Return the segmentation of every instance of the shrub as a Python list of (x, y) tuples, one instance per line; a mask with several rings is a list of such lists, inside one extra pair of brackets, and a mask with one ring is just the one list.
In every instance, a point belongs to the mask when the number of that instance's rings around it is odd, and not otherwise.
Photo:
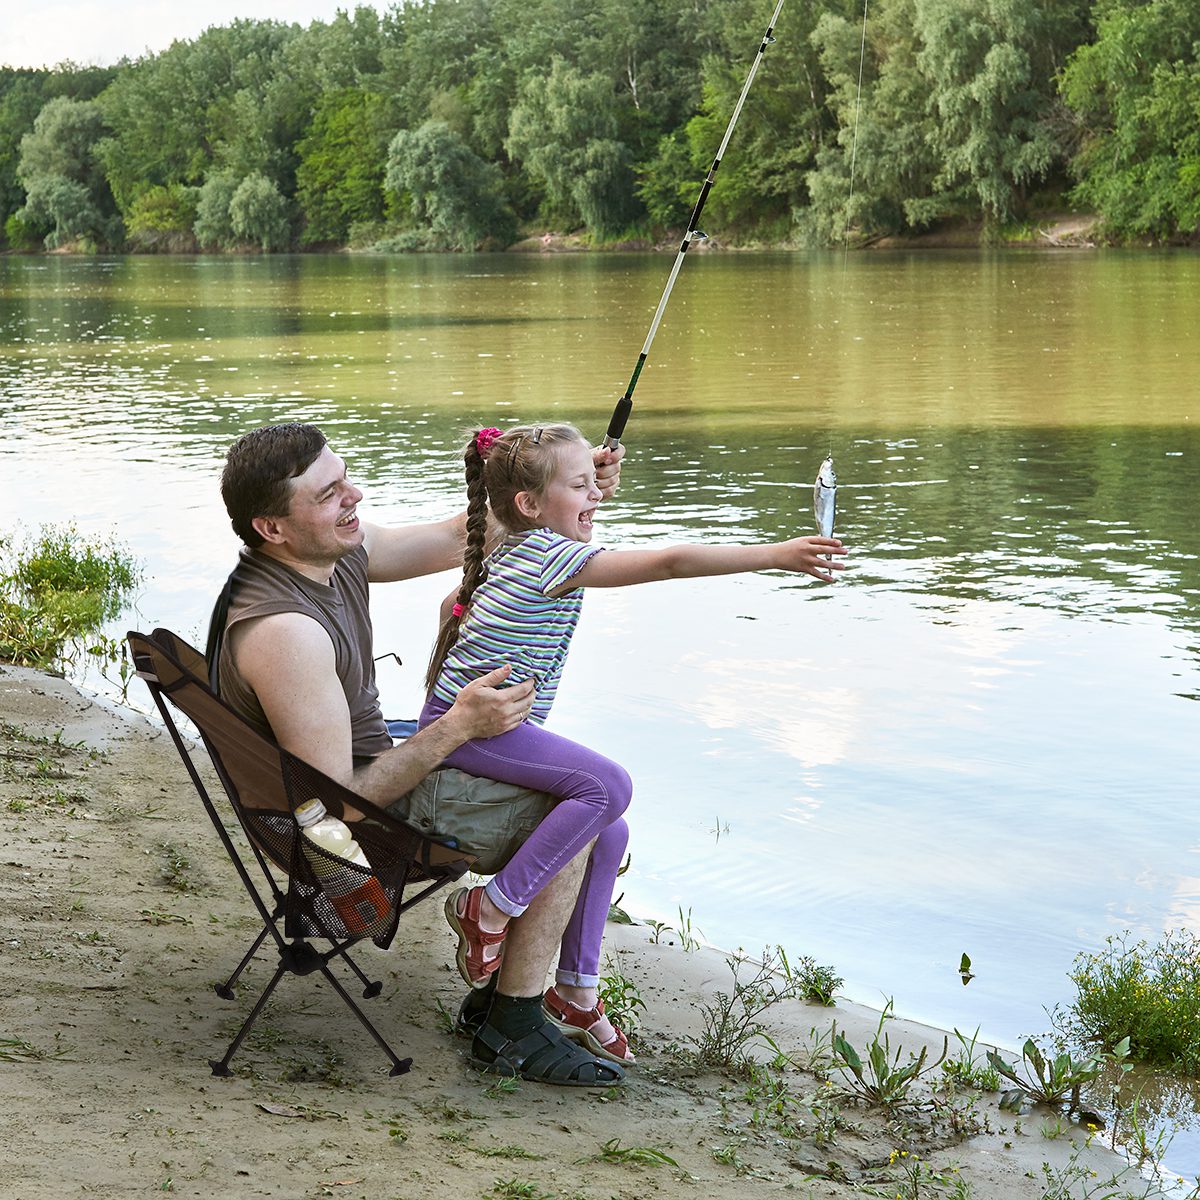
[(127, 214), (127, 235), (130, 246), (136, 250), (178, 252), (194, 249), (196, 244), (192, 229), (196, 220), (199, 189), (175, 183), (168, 186), (155, 186), (140, 195)]
[(1200, 1073), (1200, 937), (1192, 933), (1168, 931), (1162, 941), (1152, 945), (1143, 940), (1129, 946), (1129, 932), (1108, 938), (1102, 951), (1077, 955), (1071, 974), (1078, 994), (1065, 1013), (1058, 1012), (1055, 1019), (1065, 1033), (1082, 1043), (1098, 1043), (1110, 1051), (1128, 1036), (1130, 1058), (1152, 1065), (1169, 1065), (1191, 1073)]
[(18, 211), (9, 215), (4, 224), (5, 241), (10, 248), (20, 251), (30, 251), (42, 248), (42, 240), (46, 230)]
[[(95, 633), (103, 623), (116, 615), (141, 575), (130, 554), (111, 542), (85, 543), (73, 525), (59, 528), (46, 526), (32, 539), (20, 541), (11, 536), (0, 537), (0, 660), (43, 668), (57, 665), (69, 657), (70, 646)], [(112, 640), (103, 638), (83, 648), (90, 654), (112, 656)]]
[(230, 248), (236, 240), (230, 217), (230, 205), (238, 186), (238, 179), (229, 171), (218, 171), (208, 176), (198, 192), (196, 217), (193, 227), (194, 235), (201, 246), (208, 248), (215, 247)]

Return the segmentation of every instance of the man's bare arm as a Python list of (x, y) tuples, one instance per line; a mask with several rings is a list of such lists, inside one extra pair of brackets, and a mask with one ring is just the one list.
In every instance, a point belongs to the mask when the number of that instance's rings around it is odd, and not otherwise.
[(533, 681), (507, 688), (498, 688), (509, 672), (505, 666), (468, 685), (444, 717), (364, 766), (354, 768), (349, 708), (336, 673), (333, 646), (326, 631), (312, 618), (296, 613), (283, 613), (257, 619), (234, 628), (232, 647), (240, 673), (255, 692), (279, 745), (371, 801), (386, 805), (413, 788), (450, 753), (469, 739), (491, 737), (515, 727), (527, 716), (533, 693)]
[[(368, 577), (371, 582), (394, 582), (461, 567), (466, 537), (466, 513), (462, 513), (445, 521), (410, 526), (390, 527), (363, 522), (364, 543), (368, 556)], [(605, 499), (613, 496), (619, 484), (621, 460), (625, 452), (624, 446), (618, 446), (615, 451), (601, 447), (592, 450), (597, 467), (597, 483)], [(500, 534), (499, 527), (490, 522), (489, 543)]]
[(394, 582), (461, 567), (465, 538), (465, 512), (446, 521), (411, 526), (389, 527), (363, 522), (364, 545), (368, 555), (368, 577), (371, 582)]

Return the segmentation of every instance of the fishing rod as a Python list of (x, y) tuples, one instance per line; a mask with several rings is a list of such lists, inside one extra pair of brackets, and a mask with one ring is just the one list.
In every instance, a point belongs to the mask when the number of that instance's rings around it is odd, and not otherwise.
[(689, 223), (625, 393), (617, 403), (602, 444), (606, 447), (614, 449), (618, 446), (632, 408), (632, 396), (686, 254), (693, 241), (703, 240), (708, 236), (698, 229), (701, 215), (719, 167), (766, 49), (775, 41), (773, 31), (785, 0), (777, 0), (773, 14), (751, 67), (715, 158), (708, 172), (690, 218)]

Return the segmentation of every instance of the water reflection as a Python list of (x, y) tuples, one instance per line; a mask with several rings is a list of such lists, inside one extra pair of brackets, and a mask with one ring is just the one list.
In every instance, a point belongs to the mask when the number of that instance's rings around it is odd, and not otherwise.
[[(903, 255), (699, 257), (682, 278), (637, 394), (624, 487), (603, 516), (604, 542), (778, 538), (810, 527), (812, 476), (831, 448), (839, 471), (839, 531), (854, 548), (854, 568), (835, 589), (767, 574), (592, 594), (554, 717), (560, 731), (614, 752), (638, 780), (628, 906), (669, 921), (681, 906), (716, 944), (776, 943), (834, 965), (859, 1000), (894, 994), (898, 1011), (1010, 1042), (1045, 1028), (1044, 1006), (1069, 998), (1073, 955), (1128, 927), (1140, 936), (1197, 921), (1196, 839), (1179, 833), (1191, 813), (1200, 582), (1200, 538), (1192, 510), (1200, 479), (1193, 342), (1200, 264), (1184, 255)], [(165, 624), (199, 642), (211, 598), (237, 550), (215, 493), (223, 450), (243, 429), (297, 417), (322, 423), (380, 521), (440, 519), (459, 505), (457, 451), (464, 424), (544, 417), (571, 419), (598, 437), (623, 386), (662, 286), (664, 264), (654, 257), (413, 257), (399, 260), (310, 256), (273, 259), (0, 260), (0, 527), (73, 519), (84, 532), (118, 530), (146, 561), (150, 577), (130, 625)], [(445, 577), (376, 592), (378, 642), (410, 665), (380, 669), (392, 712), (413, 712)], [(956, 966), (966, 950), (977, 977), (963, 990)]]

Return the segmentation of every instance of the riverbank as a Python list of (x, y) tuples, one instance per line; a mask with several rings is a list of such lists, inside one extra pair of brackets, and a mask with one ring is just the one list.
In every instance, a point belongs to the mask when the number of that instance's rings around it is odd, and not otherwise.
[[(1028, 224), (996, 239), (989, 236), (982, 221), (947, 222), (925, 232), (874, 238), (864, 242), (852, 242), (851, 249), (976, 249), (986, 245), (994, 248), (1091, 249), (1103, 243), (1098, 234), (1101, 218), (1090, 214), (1045, 213), (1031, 219)], [(596, 244), (586, 232), (545, 231), (524, 236), (509, 246), (496, 247), (506, 253), (532, 254), (589, 253), (669, 253), (677, 251), (683, 231), (671, 232), (659, 238), (630, 238)], [(205, 252), (191, 235), (181, 234), (128, 247), (126, 254), (191, 256)], [(796, 250), (795, 244), (737, 240), (717, 235), (693, 244), (692, 252), (736, 251), (741, 252)], [(327, 245), (310, 249), (310, 253), (449, 253), (444, 249), (397, 251), (370, 245)], [(68, 242), (46, 253), (53, 256), (88, 255), (80, 243)], [(247, 245), (222, 252), (231, 256), (259, 256), (262, 252), (257, 246)], [(0, 254), (39, 254), (44, 252), (0, 250)]]
[[(1099, 244), (1098, 231), (1101, 218), (1091, 214), (1044, 213), (1017, 230), (992, 242), (982, 221), (946, 222), (926, 232), (874, 238), (864, 242), (852, 242), (852, 248), (858, 250), (885, 249), (977, 249), (986, 245), (1000, 248), (1093, 249)], [(511, 253), (573, 253), (599, 250), (613, 252), (667, 252), (677, 250), (681, 234), (659, 240), (630, 240), (594, 246), (583, 233), (566, 234), (548, 231), (541, 234), (527, 237), (506, 248)], [(728, 250), (751, 251), (796, 249), (792, 244), (751, 243), (741, 244), (717, 236), (694, 244), (691, 250), (702, 252)]]
[[(830, 1009), (790, 1001), (765, 1015), (772, 1040), (794, 1062), (775, 1075), (786, 1090), (696, 1069), (686, 1052), (705, 1028), (704, 1005), (730, 986), (729, 964), (717, 953), (653, 943), (646, 926), (609, 925), (608, 953), (647, 1002), (637, 1065), (622, 1092), (563, 1091), (526, 1084), (505, 1091), (467, 1066), (464, 1047), (444, 1027), (463, 990), (452, 964), (453, 940), (434, 903), (405, 915), (395, 953), (362, 953), (384, 990), (368, 1007), (395, 1048), (414, 1057), (412, 1073), (391, 1079), (377, 1049), (320, 980), (287, 978), (224, 1080), (212, 1077), (205, 1060), (231, 1039), (271, 961), (264, 952), (235, 1002), (219, 1000), (211, 986), (232, 971), (257, 924), (164, 733), (135, 715), (113, 712), (60, 678), (0, 666), (0, 805), (6, 833), (0, 901), (10, 918), (0, 951), (0, 988), (5, 1016), (0, 1052), (7, 1087), (0, 1127), (9, 1150), (5, 1194), (17, 1200), (142, 1194), (149, 1190), (206, 1198), (217, 1187), (244, 1196), (431, 1197), (535, 1196), (579, 1200), (767, 1195), (783, 1191), (817, 1199), (855, 1196), (969, 1196), (976, 1200), (1043, 1200), (1054, 1181), (1118, 1175), (1124, 1163), (1075, 1125), (1037, 1108), (1019, 1120), (997, 1108), (997, 1096), (919, 1092), (919, 1101), (892, 1120), (839, 1094), (842, 1080), (822, 1069), (833, 1022), (861, 1050), (875, 1032), (880, 1014), (839, 1001)], [(941, 1032), (896, 1019), (887, 1026), (892, 1051), (941, 1053)], [(1130, 1171), (1126, 1189), (1139, 1197), (1145, 1188)]]

